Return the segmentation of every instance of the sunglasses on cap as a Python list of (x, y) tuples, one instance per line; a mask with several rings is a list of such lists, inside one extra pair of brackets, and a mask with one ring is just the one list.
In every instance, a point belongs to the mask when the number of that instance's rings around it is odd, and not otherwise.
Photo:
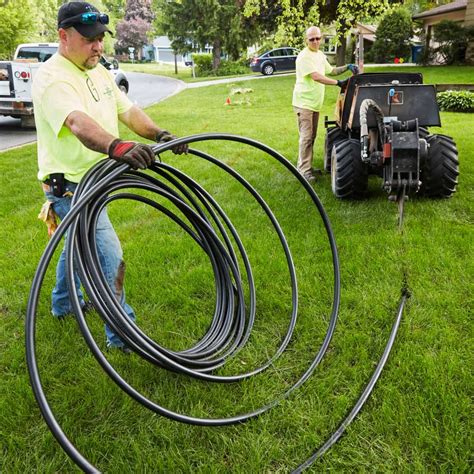
[(107, 14), (96, 12), (85, 12), (87, 13), (82, 13), (66, 19), (61, 22), (59, 26), (63, 28), (69, 26), (80, 23), (81, 24), (89, 25), (94, 24), (98, 22), (105, 25), (109, 23), (109, 17)]
[(319, 41), (323, 38), (321, 37), (314, 37), (312, 38), (308, 38), (308, 41), (311, 42)]

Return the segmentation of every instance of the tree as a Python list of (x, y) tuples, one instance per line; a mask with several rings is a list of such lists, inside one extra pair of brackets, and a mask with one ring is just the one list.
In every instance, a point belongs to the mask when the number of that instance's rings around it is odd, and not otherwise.
[(378, 26), (376, 34), (376, 39), (370, 52), (371, 56), (371, 60), (380, 63), (391, 62), (396, 58), (401, 58), (408, 59), (410, 55), (410, 40), (413, 35), (413, 24), (410, 12), (401, 6), (387, 13), (382, 19)]
[(415, 14), (424, 11), (426, 11), (444, 4), (450, 3), (454, 0), (404, 0), (403, 5), (409, 10), (411, 14)]
[(151, 0), (127, 0), (124, 19), (117, 24), (116, 29), (116, 34), (117, 40), (115, 46), (117, 50), (122, 52), (127, 51), (127, 47), (134, 47), (140, 57), (142, 48), (148, 41), (148, 35), (152, 28), (152, 22), (154, 17), (151, 6), (152, 4)]
[(460, 64), (465, 63), (466, 52), (469, 41), (474, 40), (474, 27), (465, 27), (457, 22), (448, 20), (443, 20), (434, 27), (434, 32), (433, 39), (440, 45), (433, 51), (439, 54), (445, 64)]
[(36, 7), (33, 0), (17, 0), (14, 2), (4, 2), (0, 9), (1, 22), (0, 35), (0, 59), (6, 60), (11, 59), (16, 48), (21, 43), (28, 42), (31, 36), (31, 32), (35, 31), (35, 23), (36, 15), (32, 12), (36, 12)]
[[(336, 43), (340, 45), (338, 59), (338, 64), (342, 64), (344, 58), (345, 42), (342, 41), (356, 24), (369, 18), (376, 18), (386, 11), (388, 7), (388, 0), (278, 0), (271, 2), (274, 7), (278, 5), (281, 9), (281, 13), (277, 19), (277, 32), (275, 36), (276, 42), (282, 45), (282, 41), (286, 44), (298, 47), (304, 47), (304, 33), (310, 25), (329, 25), (334, 24), (336, 28)], [(260, 13), (262, 6), (266, 5), (266, 0), (247, 0), (245, 4), (245, 15)]]
[(33, 10), (30, 12), (30, 16), (37, 18), (34, 24), (33, 29), (30, 33), (29, 41), (48, 42), (53, 42), (57, 41), (57, 16), (58, 4), (57, 0), (34, 0)]
[(110, 16), (116, 19), (120, 18), (120, 19), (124, 18), (126, 10), (126, 0), (103, 0), (104, 7)]
[[(258, 40), (265, 33), (264, 29), (269, 26), (268, 17), (255, 15), (243, 16), (245, 0), (183, 0), (163, 2), (159, 28), (172, 40), (172, 47), (176, 53), (185, 53), (202, 49), (212, 46), (212, 66), (214, 71), (218, 69), (223, 51), (230, 55), (232, 59), (237, 59), (245, 48)], [(262, 8), (263, 12), (271, 15), (275, 9), (271, 8)], [(258, 27), (263, 24), (263, 31)]]

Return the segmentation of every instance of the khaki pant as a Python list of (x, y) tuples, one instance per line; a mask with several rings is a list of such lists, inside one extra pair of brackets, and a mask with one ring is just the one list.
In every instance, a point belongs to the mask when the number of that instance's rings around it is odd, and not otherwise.
[(294, 107), (297, 118), (299, 133), (299, 151), (297, 167), (299, 172), (303, 175), (308, 174), (312, 172), (313, 151), (313, 147), (317, 134), (317, 130), (319, 118), (319, 112), (314, 112), (310, 110)]

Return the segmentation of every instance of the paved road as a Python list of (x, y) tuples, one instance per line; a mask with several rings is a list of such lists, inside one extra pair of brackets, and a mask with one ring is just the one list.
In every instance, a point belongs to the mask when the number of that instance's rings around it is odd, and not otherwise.
[[(194, 88), (205, 87), (218, 84), (244, 81), (249, 80), (270, 78), (295, 73), (286, 73), (273, 76), (265, 76), (258, 74), (233, 78), (218, 79), (209, 81), (204, 81), (186, 84), (182, 81), (171, 78), (161, 76), (139, 73), (128, 72), (127, 75), (130, 84), (129, 97), (132, 101), (142, 108), (150, 106), (168, 97), (177, 93), (186, 88)], [(36, 131), (32, 130), (24, 130), (20, 128), (20, 120), (7, 117), (0, 117), (0, 151), (19, 146), (36, 141)]]
[[(133, 73), (127, 73), (130, 85), (129, 98), (140, 107), (146, 107), (154, 104), (180, 91), (186, 87), (184, 82), (170, 78), (147, 74)], [(36, 130), (20, 129), (20, 120), (7, 117), (0, 117), (0, 151), (19, 146), (36, 141)]]

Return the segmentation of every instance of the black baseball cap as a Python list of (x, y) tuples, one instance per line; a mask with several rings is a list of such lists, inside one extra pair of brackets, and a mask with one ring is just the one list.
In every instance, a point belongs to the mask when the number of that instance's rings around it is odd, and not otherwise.
[[(58, 11), (58, 28), (68, 28), (72, 26), (83, 36), (87, 38), (92, 38), (106, 32), (113, 34), (107, 27), (109, 20), (108, 15), (99, 12), (99, 10), (94, 6), (86, 2), (68, 2), (70, 3), (63, 4)], [(96, 15), (84, 15), (85, 14), (98, 14)]]

